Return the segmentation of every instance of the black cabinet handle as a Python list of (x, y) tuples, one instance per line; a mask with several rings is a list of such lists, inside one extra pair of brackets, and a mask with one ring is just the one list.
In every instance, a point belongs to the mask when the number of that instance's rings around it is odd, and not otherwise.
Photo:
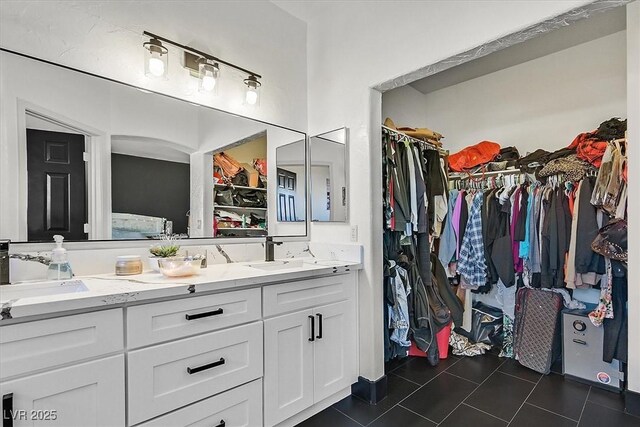
[(221, 420), (219, 424), (213, 427), (225, 427), (226, 425), (225, 421), (223, 420)]
[(587, 342), (583, 340), (575, 339), (573, 339), (573, 342), (579, 344), (583, 345), (587, 345)]
[(225, 359), (221, 357), (219, 361), (218, 361), (207, 364), (192, 368), (191, 367), (187, 367), (187, 373), (189, 374), (193, 374), (219, 366), (225, 364)]
[(13, 427), (13, 393), (9, 393), (2, 396), (3, 409), (2, 414), (3, 418), (2, 427)]
[(195, 314), (186, 314), (185, 316), (186, 320), (192, 320), (207, 317), (223, 314), (223, 308), (219, 308), (217, 309), (212, 311)]
[(323, 319), (322, 314), (319, 314), (319, 313), (315, 315), (318, 317), (318, 334), (315, 338), (322, 339), (322, 331)]
[(308, 316), (311, 322), (310, 325), (310, 337), (308, 340), (312, 342), (315, 341), (315, 317), (311, 315)]

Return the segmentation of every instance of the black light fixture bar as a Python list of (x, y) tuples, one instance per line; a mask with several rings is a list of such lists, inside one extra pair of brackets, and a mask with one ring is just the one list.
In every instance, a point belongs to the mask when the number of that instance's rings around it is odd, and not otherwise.
[(217, 63), (223, 64), (227, 66), (243, 72), (256, 77), (257, 78), (261, 78), (262, 76), (254, 72), (241, 67), (226, 61), (220, 59), (214, 56), (196, 49), (190, 47), (176, 42), (161, 36), (151, 33), (147, 31), (143, 31), (143, 35), (160, 40), (161, 41), (179, 48), (187, 52), (190, 52), (197, 55)]

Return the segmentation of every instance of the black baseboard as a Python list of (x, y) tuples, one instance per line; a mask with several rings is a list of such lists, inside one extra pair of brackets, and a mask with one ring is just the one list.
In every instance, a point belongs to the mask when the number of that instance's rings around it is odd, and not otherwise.
[(351, 386), (351, 391), (353, 395), (374, 405), (381, 401), (387, 394), (387, 376), (385, 375), (376, 381), (372, 381), (362, 377), (358, 377), (358, 382)]
[(625, 411), (630, 414), (636, 416), (640, 416), (640, 393), (635, 392), (627, 390), (625, 392)]

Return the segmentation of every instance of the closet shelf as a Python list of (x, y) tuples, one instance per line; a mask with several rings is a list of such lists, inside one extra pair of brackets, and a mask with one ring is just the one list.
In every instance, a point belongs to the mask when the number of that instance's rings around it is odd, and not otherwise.
[(220, 205), (214, 204), (214, 208), (226, 209), (235, 210), (252, 210), (257, 211), (255, 210), (262, 211), (266, 211), (267, 209), (268, 208), (254, 207), (248, 207), (232, 206)]
[(423, 140), (409, 136), (401, 132), (383, 125), (382, 124), (382, 129), (387, 132), (395, 134), (402, 138), (403, 138), (409, 141), (423, 145), (425, 148), (433, 150), (438, 151), (441, 155), (448, 156), (449, 154), (448, 150), (446, 150), (433, 144)]
[(511, 174), (520, 174), (525, 173), (519, 169), (506, 169), (508, 170), (497, 171), (481, 172), (468, 174), (455, 172), (449, 174), (449, 179), (461, 179), (476, 178), (480, 178), (490, 176), (502, 175)]
[(233, 228), (218, 228), (217, 230), (218, 232), (223, 231), (229, 231), (233, 230), (238, 231), (249, 231), (247, 230), (254, 231), (262, 231), (266, 232), (267, 230), (263, 228), (240, 227), (237, 227)]
[(265, 188), (261, 188), (245, 186), (236, 185), (230, 184), (218, 183), (214, 183), (215, 188), (216, 187), (228, 187), (232, 189), (253, 190), (262, 191), (266, 192), (268, 190)]

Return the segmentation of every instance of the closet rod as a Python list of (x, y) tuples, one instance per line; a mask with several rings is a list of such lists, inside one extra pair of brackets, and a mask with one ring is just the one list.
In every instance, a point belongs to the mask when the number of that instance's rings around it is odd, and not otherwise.
[(397, 130), (388, 127), (381, 124), (382, 129), (395, 134), (410, 141), (425, 145), (427, 149), (435, 150), (444, 155), (448, 157), (449, 153), (448, 150), (443, 149), (433, 144), (423, 140), (409, 136)]
[(506, 169), (508, 170), (496, 171), (492, 171), (481, 173), (464, 174), (460, 173), (450, 174), (448, 178), (452, 180), (457, 179), (480, 178), (488, 176), (500, 175), (511, 174), (520, 174), (525, 173), (518, 169)]

